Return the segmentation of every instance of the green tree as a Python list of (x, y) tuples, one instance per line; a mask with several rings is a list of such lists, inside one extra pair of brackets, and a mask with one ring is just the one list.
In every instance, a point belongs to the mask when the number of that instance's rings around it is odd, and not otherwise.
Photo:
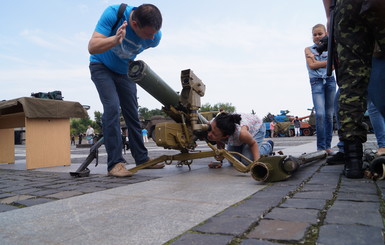
[(141, 120), (150, 120), (152, 116), (160, 115), (165, 116), (167, 115), (162, 111), (164, 110), (159, 109), (155, 109), (149, 110), (148, 108), (144, 107), (139, 107), (139, 116)]
[[(70, 120), (70, 133), (76, 135), (76, 136), (80, 134), (81, 133), (85, 133), (87, 129), (88, 125), (92, 125), (90, 126), (93, 127), (95, 131), (95, 133), (101, 132), (101, 127), (97, 122), (92, 120), (88, 117), (86, 118), (76, 119), (74, 118)], [(98, 115), (99, 119), (100, 121), (101, 119), (101, 115), (102, 115), (99, 111), (98, 114), (95, 112), (95, 116)]]
[(139, 112), (139, 116), (140, 120), (148, 120), (149, 115), (148, 112), (149, 114), (149, 109), (146, 107), (139, 107), (138, 112)]
[(71, 135), (73, 135), (77, 136), (80, 132), (80, 126), (79, 119), (70, 119), (70, 131)]
[(218, 111), (222, 108), (226, 112), (232, 113), (235, 112), (236, 108), (230, 103), (217, 103), (212, 106), (210, 103), (206, 103), (202, 105), (200, 109), (201, 112), (212, 111)]
[(210, 103), (206, 103), (202, 105), (200, 109), (201, 112), (211, 111), (212, 109), (212, 107)]
[(85, 133), (86, 130), (88, 125), (91, 125), (91, 123), (88, 123), (92, 120), (82, 119), (71, 119), (70, 122), (70, 130), (71, 134), (78, 135), (81, 133)]
[(103, 113), (99, 112), (100, 111), (95, 111), (94, 114), (95, 122), (96, 124), (94, 128), (96, 131), (101, 132), (102, 128), (101, 129), (102, 125), (102, 119)]

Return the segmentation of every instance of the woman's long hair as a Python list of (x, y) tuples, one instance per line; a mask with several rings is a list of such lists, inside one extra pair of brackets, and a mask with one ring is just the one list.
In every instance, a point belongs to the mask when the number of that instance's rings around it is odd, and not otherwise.
[(236, 127), (235, 123), (236, 124), (240, 124), (241, 119), (241, 115), (240, 114), (236, 114), (224, 113), (224, 112), (220, 114), (215, 118), (216, 123), (216, 127), (220, 129), (222, 132), (223, 136), (226, 136), (234, 134)]

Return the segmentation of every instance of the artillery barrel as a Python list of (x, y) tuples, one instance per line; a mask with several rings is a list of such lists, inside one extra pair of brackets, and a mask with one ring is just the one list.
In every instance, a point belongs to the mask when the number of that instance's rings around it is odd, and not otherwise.
[(319, 151), (308, 153), (303, 154), (297, 158), (300, 160), (300, 165), (307, 164), (305, 163), (314, 162), (312, 161), (323, 159), (327, 157), (327, 152), (323, 150)]
[(284, 180), (288, 178), (295, 172), (296, 172), (301, 165), (325, 158), (327, 155), (327, 151), (319, 151), (313, 152), (307, 154), (303, 154), (297, 158), (292, 156), (281, 156), (263, 157), (251, 167), (250, 171), (253, 178), (258, 181), (271, 182), (280, 181)]
[(153, 71), (151, 69), (144, 61), (138, 60), (130, 63), (129, 67), (128, 76), (136, 83), (151, 95), (162, 104), (166, 107), (174, 106), (176, 109), (179, 105), (179, 95), (165, 82)]

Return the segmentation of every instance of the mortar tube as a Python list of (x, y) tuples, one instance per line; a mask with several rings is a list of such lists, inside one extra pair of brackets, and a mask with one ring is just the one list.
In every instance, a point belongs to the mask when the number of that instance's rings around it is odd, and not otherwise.
[[(128, 77), (131, 79), (157, 100), (168, 109), (171, 105), (175, 108), (180, 108), (179, 98), (179, 94), (177, 93), (161, 78), (142, 60), (134, 61), (129, 64)], [(208, 124), (207, 119), (202, 116), (199, 112), (197, 112), (199, 121), (202, 124)], [(203, 130), (207, 130), (208, 126), (202, 126)]]
[(146, 91), (167, 108), (171, 106), (176, 107), (174, 108), (179, 108), (179, 96), (177, 92), (176, 92), (153, 71), (151, 69), (144, 61), (138, 60), (139, 61), (134, 61), (129, 64), (128, 73), (128, 77), (136, 83)]

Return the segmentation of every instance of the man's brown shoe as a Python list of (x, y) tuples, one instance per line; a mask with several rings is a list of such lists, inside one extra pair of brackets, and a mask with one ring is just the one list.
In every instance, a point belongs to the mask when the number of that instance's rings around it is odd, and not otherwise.
[(133, 175), (133, 173), (129, 171), (125, 168), (125, 164), (121, 162), (119, 163), (117, 163), (108, 173), (109, 176), (122, 177), (128, 177)]

